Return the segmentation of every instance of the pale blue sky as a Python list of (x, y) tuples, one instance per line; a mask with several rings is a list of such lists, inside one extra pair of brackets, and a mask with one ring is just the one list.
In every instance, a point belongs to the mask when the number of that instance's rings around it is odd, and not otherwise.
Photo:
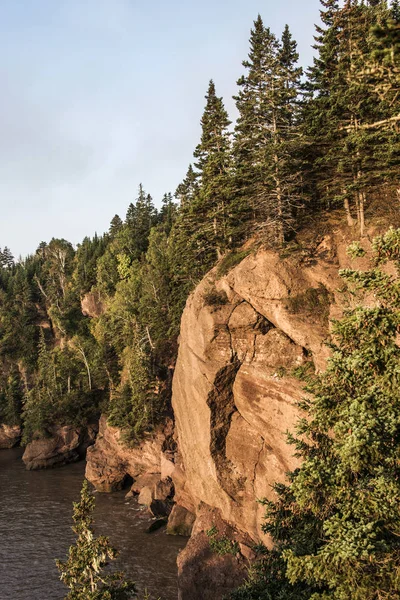
[(141, 181), (158, 205), (164, 192), (175, 190), (185, 173), (200, 135), (200, 120), (209, 79), (214, 78), (218, 95), (223, 96), (231, 118), (235, 116), (233, 95), (236, 91), (236, 81), (243, 71), (241, 61), (247, 56), (250, 27), (259, 12), (265, 23), (279, 36), (287, 22), (299, 44), (301, 64), (311, 63), (314, 25), (319, 19), (319, 0), (202, 0), (154, 0), (150, 2), (131, 0), (0, 0), (0, 215), (0, 247), (9, 246), (15, 255), (33, 253), (40, 241), (61, 236), (76, 244), (86, 235), (105, 232), (115, 212), (123, 216)]

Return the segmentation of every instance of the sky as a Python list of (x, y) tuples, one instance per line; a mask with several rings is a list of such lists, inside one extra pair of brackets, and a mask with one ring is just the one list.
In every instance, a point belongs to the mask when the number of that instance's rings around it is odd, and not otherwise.
[(0, 0), (0, 248), (8, 246), (16, 257), (34, 252), (41, 241), (48, 241), (53, 237), (65, 238), (76, 245), (86, 236), (106, 231), (113, 216), (118, 213), (123, 219), (130, 202), (135, 200), (140, 182), (159, 207), (164, 192), (173, 192), (184, 177), (200, 135), (200, 122), (209, 80), (213, 79), (232, 120), (236, 115), (232, 96), (236, 91), (236, 81), (244, 71), (241, 63), (248, 55), (250, 29), (259, 12), (266, 24), (279, 36), (287, 22), (298, 44), (301, 65), (311, 64), (314, 25), (319, 19), (319, 0), (196, 0), (48, 0)]

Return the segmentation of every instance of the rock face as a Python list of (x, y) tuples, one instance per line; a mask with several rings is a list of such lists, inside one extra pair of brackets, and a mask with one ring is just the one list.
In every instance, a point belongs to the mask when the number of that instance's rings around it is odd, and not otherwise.
[[(162, 473), (162, 466), (166, 470), (165, 463), (169, 463), (170, 453), (168, 449), (168, 443), (171, 438), (173, 430), (173, 423), (169, 419), (165, 425), (135, 447), (129, 449), (120, 443), (120, 434), (119, 430), (108, 425), (105, 416), (101, 416), (99, 434), (95, 445), (88, 449), (86, 475), (87, 479), (101, 492), (108, 492), (122, 489), (128, 481), (136, 480), (131, 489), (136, 493), (140, 493), (145, 488), (152, 488), (162, 479), (166, 479), (166, 473)], [(154, 495), (150, 499), (156, 499)]]
[(82, 312), (85, 316), (92, 317), (98, 317), (102, 315), (104, 311), (104, 304), (99, 293), (97, 292), (89, 292), (84, 295), (81, 301), (81, 308)]
[(87, 428), (74, 428), (70, 426), (65, 426), (61, 428), (56, 428), (50, 432), (50, 437), (33, 441), (27, 445), (22, 458), (28, 470), (35, 470), (68, 464), (79, 460), (84, 457), (86, 451), (89, 446), (94, 443), (97, 431), (97, 425), (92, 425)]
[[(268, 545), (269, 541), (261, 531), (264, 509), (255, 500), (263, 498), (273, 498), (272, 484), (285, 481), (285, 473), (298, 465), (286, 440), (285, 431), (293, 431), (299, 414), (296, 404), (304, 395), (304, 384), (299, 378), (299, 373), (310, 368), (324, 370), (328, 353), (325, 343), (329, 334), (329, 318), (340, 316), (342, 299), (337, 290), (342, 286), (337, 269), (351, 265), (345, 251), (349, 240), (335, 239), (332, 235), (323, 238), (308, 255), (299, 253), (283, 258), (276, 252), (261, 250), (247, 257), (226, 275), (221, 277), (216, 268), (208, 274), (188, 300), (182, 319), (179, 352), (173, 383), (173, 405), (180, 458), (172, 475), (176, 491), (175, 500), (180, 506), (197, 515), (191, 540), (178, 559), (181, 600), (195, 598), (196, 585), (202, 589), (202, 598), (207, 598), (207, 586), (211, 586), (210, 598), (220, 600), (226, 592), (223, 583), (214, 581), (188, 582), (189, 566), (196, 564), (201, 571), (209, 568), (202, 531), (201, 506), (208, 506), (217, 511), (221, 520), (236, 529), (236, 536), (247, 534), (255, 542), (261, 539)], [(241, 543), (241, 555), (252, 556), (251, 544)], [(233, 578), (238, 569), (231, 562)]]
[[(262, 508), (255, 504), (255, 498), (271, 497), (271, 484), (283, 480), (287, 471), (296, 467), (296, 461), (286, 443), (285, 432), (294, 428), (298, 415), (296, 404), (304, 395), (302, 382), (293, 375), (312, 360), (317, 368), (323, 368), (327, 355), (324, 341), (327, 336), (327, 318), (332, 309), (335, 291), (339, 286), (336, 264), (320, 259), (315, 265), (300, 265), (293, 260), (282, 260), (276, 253), (263, 251), (245, 259), (225, 277), (218, 279), (214, 270), (205, 278), (188, 301), (182, 319), (179, 354), (173, 384), (173, 402), (178, 442), (185, 474), (185, 495), (191, 498), (190, 505), (178, 495), (177, 501), (190, 510), (201, 503), (220, 509), (222, 518), (252, 535), (255, 540), (261, 536)], [(213, 305), (208, 299), (221, 296), (225, 292), (224, 302)]]
[(4, 424), (0, 424), (0, 449), (9, 449), (14, 447), (19, 444), (21, 437), (21, 428), (18, 426), (9, 426)]

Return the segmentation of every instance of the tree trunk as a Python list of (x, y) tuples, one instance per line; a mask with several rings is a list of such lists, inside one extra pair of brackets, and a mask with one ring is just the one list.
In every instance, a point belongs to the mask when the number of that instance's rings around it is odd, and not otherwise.
[(346, 215), (347, 221), (347, 223), (349, 227), (353, 227), (354, 225), (354, 220), (352, 216), (351, 215), (349, 201), (348, 197), (346, 196), (344, 199), (344, 207)]

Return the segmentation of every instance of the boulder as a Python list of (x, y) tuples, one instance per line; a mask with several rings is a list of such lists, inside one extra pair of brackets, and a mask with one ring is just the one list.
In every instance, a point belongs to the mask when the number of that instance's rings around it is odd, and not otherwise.
[[(248, 541), (246, 537), (238, 533), (234, 528), (223, 521), (218, 510), (202, 505), (200, 506), (191, 537), (186, 547), (178, 556), (178, 600), (221, 600), (234, 589), (240, 586), (247, 574), (247, 561), (242, 558), (240, 554), (235, 553), (235, 547), (239, 548), (239, 544)], [(219, 554), (211, 549), (210, 538), (207, 534), (213, 527), (219, 540), (226, 540), (232, 544), (232, 553)]]
[(193, 526), (196, 518), (194, 514), (183, 507), (179, 505), (175, 504), (172, 509), (171, 513), (168, 520), (167, 530), (167, 534), (171, 535), (190, 536), (192, 532)]
[(161, 471), (161, 458), (165, 441), (171, 437), (173, 429), (172, 419), (168, 419), (166, 423), (151, 434), (147, 436), (137, 444), (131, 447), (124, 445), (121, 441), (121, 432), (116, 428), (109, 426), (105, 415), (100, 418), (100, 429), (95, 445), (88, 449), (87, 458), (86, 477), (95, 487), (99, 492), (111, 492), (122, 488), (128, 480), (134, 480), (132, 491), (139, 494), (143, 487), (151, 487), (160, 479)]
[(18, 445), (20, 441), (21, 437), (21, 428), (18, 426), (9, 426), (4, 424), (0, 424), (0, 449), (9, 449), (14, 447)]
[(35, 470), (52, 467), (65, 465), (79, 460), (84, 458), (86, 451), (90, 445), (94, 444), (97, 431), (97, 423), (84, 428), (75, 428), (71, 426), (67, 426), (56, 428), (52, 428), (49, 432), (49, 437), (34, 440), (28, 444), (22, 458), (28, 470)]

